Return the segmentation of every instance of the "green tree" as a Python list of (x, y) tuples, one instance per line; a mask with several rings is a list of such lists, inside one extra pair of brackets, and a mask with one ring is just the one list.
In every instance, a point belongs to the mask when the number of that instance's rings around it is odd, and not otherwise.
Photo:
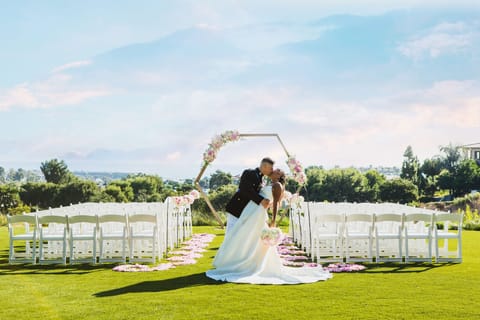
[(401, 171), (400, 178), (408, 180), (418, 187), (419, 187), (421, 183), (420, 164), (418, 157), (414, 155), (412, 147), (408, 146), (404, 153), (404, 159), (402, 165)]
[[(307, 176), (307, 183), (306, 188), (308, 193), (307, 194), (303, 188), (300, 193), (300, 194), (310, 201), (322, 201), (325, 199), (320, 199), (322, 191), (322, 185), (326, 175), (326, 171), (321, 167), (315, 166), (311, 166), (307, 168), (306, 167), (305, 172)], [(297, 191), (299, 184), (292, 179), (288, 179), (286, 189), (293, 193)]]
[(60, 187), (59, 185), (52, 183), (40, 183), (27, 183), (23, 185), (20, 191), (20, 197), (22, 201), (30, 206), (34, 206), (41, 209), (45, 209), (49, 207), (56, 207), (58, 203), (58, 195)]
[(235, 185), (231, 184), (229, 185), (224, 185), (219, 188), (211, 193), (209, 196), (211, 202), (214, 208), (219, 211), (225, 211), (225, 208), (228, 202), (233, 196), (237, 190), (239, 188)]
[(6, 179), (5, 178), (5, 173), (6, 173), (4, 168), (0, 166), (0, 183), (4, 183)]
[(17, 187), (13, 185), (1, 185), (0, 188), (0, 213), (5, 214), (7, 214), (11, 209), (16, 207), (21, 204), (21, 200), (19, 195), (19, 191)]
[(346, 201), (355, 202), (361, 202), (366, 200), (367, 192), (367, 186), (368, 182), (366, 177), (357, 170), (353, 168), (341, 169), (336, 168), (326, 172), (325, 178), (323, 180), (322, 184), (315, 188), (315, 184), (312, 193), (311, 201), (325, 201), (323, 200), (338, 202)]
[(443, 146), (440, 147), (440, 151), (444, 153), (443, 159), (444, 165), (445, 168), (451, 172), (455, 170), (456, 166), (462, 159), (461, 147), (450, 143), (449, 145)]
[(420, 170), (425, 176), (432, 177), (438, 176), (444, 167), (444, 164), (442, 160), (439, 156), (437, 156), (429, 159), (425, 159), (423, 163), (420, 168)]
[(453, 175), (453, 196), (462, 196), (470, 192), (471, 190), (480, 188), (480, 169), (474, 160), (468, 159), (462, 161), (458, 163), (455, 171)]
[(447, 169), (443, 169), (438, 176), (438, 180), (437, 178), (439, 188), (444, 190), (448, 190), (451, 195), (455, 194), (454, 193), (454, 174), (448, 170)]
[(73, 180), (73, 174), (69, 170), (66, 164), (63, 160), (59, 161), (58, 159), (53, 159), (41, 163), (40, 169), (44, 176), (46, 181), (57, 184), (62, 184), (67, 183)]
[(133, 190), (134, 196), (134, 201), (143, 202), (148, 202), (149, 197), (157, 193), (162, 193), (163, 189), (163, 181), (160, 177), (152, 175), (137, 175), (129, 178), (127, 180), (130, 184)]
[(389, 202), (400, 203), (404, 204), (419, 200), (418, 199), (418, 190), (417, 186), (413, 184), (410, 180), (399, 178), (388, 180), (383, 183), (380, 188), (380, 196), (382, 201)]
[(213, 190), (219, 189), (220, 187), (231, 184), (233, 183), (233, 179), (231, 174), (218, 170), (217, 171), (213, 173), (210, 177), (209, 188)]
[(129, 181), (125, 180), (114, 180), (107, 186), (115, 186), (120, 188), (122, 192), (125, 197), (127, 202), (133, 201), (135, 196), (134, 193), (134, 191)]
[(378, 171), (374, 170), (370, 170), (366, 172), (365, 171), (364, 175), (367, 180), (366, 200), (372, 202), (376, 202), (381, 200), (380, 195), (380, 189), (386, 180), (385, 176), (379, 173)]
[(94, 181), (80, 180), (79, 179), (63, 185), (62, 184), (58, 192), (57, 205), (67, 205), (88, 202), (95, 196), (99, 194), (100, 190), (97, 184)]
[(108, 195), (111, 196), (112, 201), (117, 202), (128, 202), (128, 199), (120, 186), (113, 184), (111, 184), (107, 186), (103, 192)]

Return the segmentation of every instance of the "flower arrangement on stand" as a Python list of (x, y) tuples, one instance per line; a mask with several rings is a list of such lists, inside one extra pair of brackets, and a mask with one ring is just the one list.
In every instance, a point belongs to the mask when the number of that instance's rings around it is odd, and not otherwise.
[(200, 197), (200, 193), (196, 190), (192, 190), (190, 193), (182, 196), (175, 196), (171, 197), (172, 201), (176, 208), (185, 207), (193, 204), (195, 200), (199, 199)]

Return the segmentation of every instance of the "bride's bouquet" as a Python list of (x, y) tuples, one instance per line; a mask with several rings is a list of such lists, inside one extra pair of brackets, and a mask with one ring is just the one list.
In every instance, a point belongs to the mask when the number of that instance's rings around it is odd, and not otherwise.
[(271, 246), (277, 246), (283, 239), (283, 234), (280, 228), (273, 228), (267, 227), (262, 230), (261, 236), (261, 240), (262, 240), (264, 244)]

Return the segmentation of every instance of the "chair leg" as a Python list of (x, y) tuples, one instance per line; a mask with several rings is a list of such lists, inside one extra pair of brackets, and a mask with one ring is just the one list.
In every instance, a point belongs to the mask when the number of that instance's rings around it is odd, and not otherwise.
[(66, 237), (64, 237), (63, 244), (63, 264), (66, 265), (67, 263), (67, 258), (66, 254), (67, 248), (67, 241)]
[(73, 254), (74, 250), (73, 247), (74, 249), (73, 242), (73, 238), (71, 235), (70, 239), (70, 243), (69, 247), (70, 251), (69, 250), (70, 255), (69, 253), (70, 265), (74, 264), (73, 263)]
[(134, 247), (133, 242), (134, 244), (134, 238), (133, 240), (130, 236), (129, 243), (129, 262), (131, 263), (133, 260), (133, 253)]
[(123, 263), (126, 263), (126, 239), (124, 236), (123, 241), (123, 254), (122, 259), (123, 257)]
[(93, 250), (92, 254), (93, 256), (92, 263), (95, 264), (96, 264), (97, 257), (96, 253), (96, 249), (97, 241), (95, 236), (94, 235), (93, 246)]

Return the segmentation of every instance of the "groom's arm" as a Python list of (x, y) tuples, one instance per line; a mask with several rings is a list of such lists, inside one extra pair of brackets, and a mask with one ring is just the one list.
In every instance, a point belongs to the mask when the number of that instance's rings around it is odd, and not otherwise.
[(259, 205), (264, 199), (255, 189), (254, 187), (255, 181), (257, 178), (255, 171), (249, 170), (245, 170), (242, 175), (240, 180), (239, 191), (240, 194), (245, 197)]

